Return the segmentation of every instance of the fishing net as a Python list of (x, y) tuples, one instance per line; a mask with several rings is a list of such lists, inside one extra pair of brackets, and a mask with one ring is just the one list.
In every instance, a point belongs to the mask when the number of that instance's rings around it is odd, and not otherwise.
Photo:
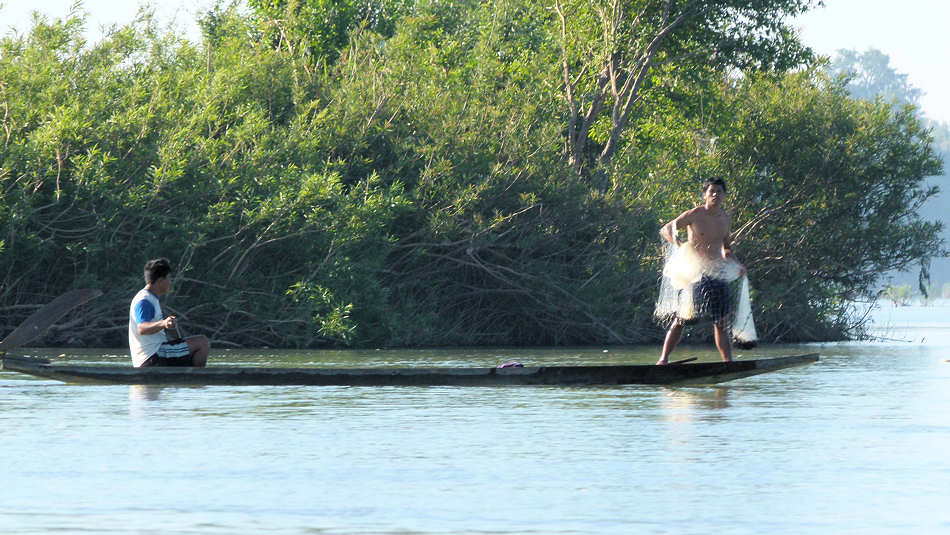
[(748, 278), (744, 275), (740, 276), (741, 265), (733, 257), (727, 260), (706, 258), (698, 254), (690, 243), (685, 243), (677, 247), (670, 244), (666, 252), (659, 293), (654, 314), (657, 321), (667, 327), (677, 322), (687, 325), (725, 320), (731, 331), (733, 340), (742, 348), (754, 345), (757, 339), (752, 313)]

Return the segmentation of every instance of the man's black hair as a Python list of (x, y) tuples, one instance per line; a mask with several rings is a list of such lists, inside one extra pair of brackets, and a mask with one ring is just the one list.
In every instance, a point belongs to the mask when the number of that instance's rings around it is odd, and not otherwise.
[(713, 185), (718, 185), (722, 187), (723, 193), (727, 191), (725, 180), (719, 177), (714, 177), (706, 180), (702, 187), (702, 193), (705, 194), (706, 190)]
[(166, 277), (172, 272), (169, 260), (166, 258), (159, 258), (148, 261), (145, 266), (144, 271), (145, 280), (146, 284), (151, 284), (164, 277)]

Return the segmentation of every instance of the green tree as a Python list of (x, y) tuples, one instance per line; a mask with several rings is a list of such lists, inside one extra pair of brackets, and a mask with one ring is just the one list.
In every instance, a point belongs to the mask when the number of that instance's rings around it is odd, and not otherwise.
[(801, 64), (811, 55), (797, 40), (785, 19), (803, 12), (816, 3), (809, 0), (652, 1), (644, 0), (559, 0), (553, 3), (556, 16), (554, 33), (560, 48), (561, 85), (566, 106), (567, 157), (571, 166), (580, 171), (594, 158), (601, 163), (608, 163), (620, 149), (632, 120), (645, 93), (666, 80), (689, 79), (692, 69), (710, 65), (756, 69), (776, 68), (781, 71)]
[[(35, 304), (75, 286), (102, 286), (108, 294), (76, 318), (95, 318), (93, 329), (59, 332), (59, 341), (123, 345), (128, 299), (141, 284), (140, 267), (150, 256), (170, 256), (180, 273), (167, 307), (219, 344), (263, 346), (630, 343), (655, 340), (662, 335), (651, 319), (660, 257), (656, 232), (661, 223), (696, 202), (697, 176), (716, 171), (731, 178), (739, 252), (749, 263), (765, 340), (827, 339), (855, 327), (845, 311), (885, 267), (906, 265), (939, 245), (933, 226), (910, 214), (932, 192), (919, 181), (936, 166), (927, 133), (909, 110), (850, 99), (843, 88), (809, 71), (789, 76), (769, 67), (795, 64), (797, 45), (781, 36), (763, 34), (735, 48), (719, 48), (722, 61), (701, 63), (713, 9), (663, 35), (609, 166), (598, 162), (603, 147), (586, 153), (581, 172), (567, 164), (564, 37), (558, 11), (548, 4), (515, 0), (497, 3), (419, 2), (399, 16), (390, 33), (361, 23), (350, 28), (338, 56), (315, 56), (304, 32), (275, 42), (275, 19), (219, 7), (203, 18), (204, 42), (194, 45), (159, 30), (146, 16), (90, 45), (81, 40), (82, 18), (39, 22), (28, 35), (7, 37), (0, 44), (0, 141), (0, 237), (0, 306), (10, 327)], [(580, 89), (595, 87), (584, 65), (597, 55), (571, 40), (569, 68)], [(570, 33), (593, 28), (608, 12), (580, 4), (563, 19)], [(590, 140), (606, 146), (613, 125), (606, 105), (588, 132)], [(804, 3), (743, 3), (769, 17)], [(629, 67), (636, 39), (631, 33), (615, 65)], [(744, 77), (727, 76), (724, 66), (749, 65)], [(589, 31), (591, 51), (602, 46)]]
[[(141, 283), (141, 266), (149, 257), (170, 256), (180, 275), (167, 305), (189, 325), (208, 333), (220, 345), (310, 345), (349, 341), (348, 320), (373, 330), (374, 311), (386, 306), (370, 269), (385, 258), (388, 222), (403, 203), (398, 184), (383, 185), (370, 173), (345, 186), (324, 154), (305, 152), (294, 141), (305, 137), (310, 124), (297, 118), (320, 108), (312, 104), (298, 108), (296, 103), (315, 93), (319, 80), (300, 71), (289, 55), (246, 40), (255, 27), (234, 12), (219, 13), (217, 33), (203, 51), (158, 30), (147, 15), (88, 47), (81, 37), (82, 18), (38, 23), (27, 36), (6, 37), (0, 44), (4, 145), (0, 158), (0, 180), (5, 193), (0, 208), (0, 223), (9, 253), (0, 258), (4, 307), (42, 302), (72, 286), (96, 285), (108, 291), (97, 304), (95, 325), (77, 336), (121, 345), (125, 315), (123, 304)], [(309, 299), (301, 288), (321, 288), (320, 300)], [(348, 312), (353, 301), (361, 303), (360, 311)]]
[[(598, 200), (576, 174), (559, 165), (561, 132), (556, 118), (557, 98), (538, 81), (547, 70), (531, 62), (545, 48), (544, 32), (531, 5), (474, 6), (468, 10), (435, 3), (404, 20), (381, 54), (372, 42), (361, 41), (343, 61), (341, 82), (328, 97), (347, 110), (346, 119), (333, 124), (344, 177), (372, 166), (381, 176), (402, 178), (413, 205), (399, 220), (396, 245), (383, 276), (400, 329), (392, 334), (399, 344), (499, 344), (623, 342), (645, 338), (644, 325), (620, 320), (630, 309), (631, 293), (644, 290), (623, 281), (629, 269), (640, 269), (627, 246), (650, 238), (642, 231), (651, 219), (632, 217), (621, 196)], [(646, 298), (637, 305), (644, 318), (650, 301)], [(618, 226), (617, 217), (634, 223)], [(625, 299), (603, 299), (608, 293)]]
[(347, 47), (352, 33), (366, 29), (387, 37), (393, 34), (398, 17), (408, 11), (414, 2), (410, 0), (248, 0), (248, 4), (263, 18), (265, 28), (278, 48), (284, 47), (311, 57), (315, 61), (335, 62), (342, 49)]
[[(925, 125), (930, 128), (932, 137), (931, 145), (938, 156), (945, 162), (950, 155), (950, 125), (924, 119), (925, 110), (921, 110), (917, 104), (922, 91), (911, 84), (907, 75), (899, 72), (890, 65), (890, 58), (882, 52), (872, 48), (862, 53), (852, 50), (840, 50), (825, 69), (833, 76), (841, 76), (846, 82), (846, 88), (853, 97), (865, 100), (879, 99), (897, 108), (912, 106)], [(940, 190), (926, 203), (920, 206), (921, 217), (944, 222), (944, 241), (950, 239), (950, 230), (944, 207), (947, 201), (945, 172), (937, 171), (934, 176), (927, 179), (927, 184)], [(894, 272), (891, 277), (900, 280), (909, 280), (914, 277), (923, 292), (931, 273), (940, 278), (950, 275), (950, 258), (942, 257), (935, 250), (932, 254), (921, 259), (919, 275), (915, 276), (905, 272)]]
[[(890, 57), (879, 50), (871, 48), (864, 52), (846, 49), (838, 50), (825, 69), (832, 76), (842, 76), (846, 81), (846, 87), (853, 97), (865, 100), (880, 98), (897, 106), (911, 105), (917, 108), (922, 116), (926, 116), (926, 110), (920, 109), (919, 100), (923, 92), (911, 84), (908, 75), (900, 72), (890, 65)], [(950, 156), (950, 124), (921, 118), (932, 130), (934, 150), (945, 160)]]
[(907, 300), (911, 297), (911, 289), (910, 285), (901, 285), (897, 286), (889, 285), (885, 290), (885, 296), (892, 302), (893, 306), (901, 307), (906, 305)]
[(880, 279), (887, 271), (903, 269), (933, 252), (944, 253), (939, 223), (922, 220), (917, 208), (937, 192), (922, 181), (940, 170), (940, 163), (929, 145), (929, 134), (910, 108), (895, 109), (881, 101), (852, 100), (840, 82), (831, 82), (812, 71), (786, 76), (778, 83), (755, 77), (744, 80), (726, 101), (732, 111), (729, 129), (718, 143), (720, 168), (736, 181), (737, 209), (735, 243), (747, 260), (755, 288), (766, 340), (835, 338), (854, 325), (849, 314), (849, 303), (874, 297)]

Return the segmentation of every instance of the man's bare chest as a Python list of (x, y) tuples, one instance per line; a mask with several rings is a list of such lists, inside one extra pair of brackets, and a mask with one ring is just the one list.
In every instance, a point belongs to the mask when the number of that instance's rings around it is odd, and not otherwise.
[(724, 214), (706, 215), (695, 218), (690, 227), (691, 234), (695, 240), (706, 242), (721, 242), (727, 235), (729, 231), (729, 218)]

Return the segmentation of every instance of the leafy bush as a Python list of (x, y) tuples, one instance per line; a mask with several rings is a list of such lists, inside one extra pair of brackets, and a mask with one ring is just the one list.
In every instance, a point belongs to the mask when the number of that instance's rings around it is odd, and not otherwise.
[[(915, 207), (934, 192), (921, 187), (921, 178), (940, 169), (925, 132), (910, 111), (854, 101), (814, 71), (749, 73), (738, 82), (724, 71), (759, 48), (770, 65), (783, 54), (762, 41), (724, 63), (665, 63), (654, 68), (621, 130), (595, 120), (589, 140), (594, 146), (612, 136), (611, 158), (594, 157), (577, 166), (576, 136), (568, 139), (558, 19), (542, 3), (405, 3), (373, 24), (356, 15), (326, 34), (307, 34), (308, 17), (287, 8), (301, 3), (255, 2), (264, 11), (251, 15), (220, 7), (203, 18), (204, 42), (195, 45), (163, 32), (146, 16), (90, 45), (81, 39), (82, 18), (38, 23), (28, 35), (5, 37), (0, 44), (0, 95), (3, 150), (0, 154), (0, 303), (8, 331), (39, 304), (72, 287), (93, 286), (106, 289), (105, 297), (77, 312), (48, 342), (125, 345), (128, 300), (142, 284), (140, 272), (147, 258), (169, 256), (178, 272), (166, 308), (181, 317), (184, 328), (210, 335), (215, 345), (315, 347), (324, 346), (635, 343), (658, 340), (662, 334), (651, 318), (660, 260), (659, 226), (695, 203), (700, 180), (713, 171), (729, 179), (737, 250), (750, 269), (760, 335), (769, 341), (829, 339), (856, 332), (847, 304), (869, 293), (880, 273), (942, 250), (935, 226), (914, 216)], [(292, 27), (295, 47), (273, 32), (276, 22)], [(371, 3), (328, 2), (352, 15)], [(690, 45), (686, 26), (666, 54)], [(770, 21), (784, 2), (767, 2)]]

